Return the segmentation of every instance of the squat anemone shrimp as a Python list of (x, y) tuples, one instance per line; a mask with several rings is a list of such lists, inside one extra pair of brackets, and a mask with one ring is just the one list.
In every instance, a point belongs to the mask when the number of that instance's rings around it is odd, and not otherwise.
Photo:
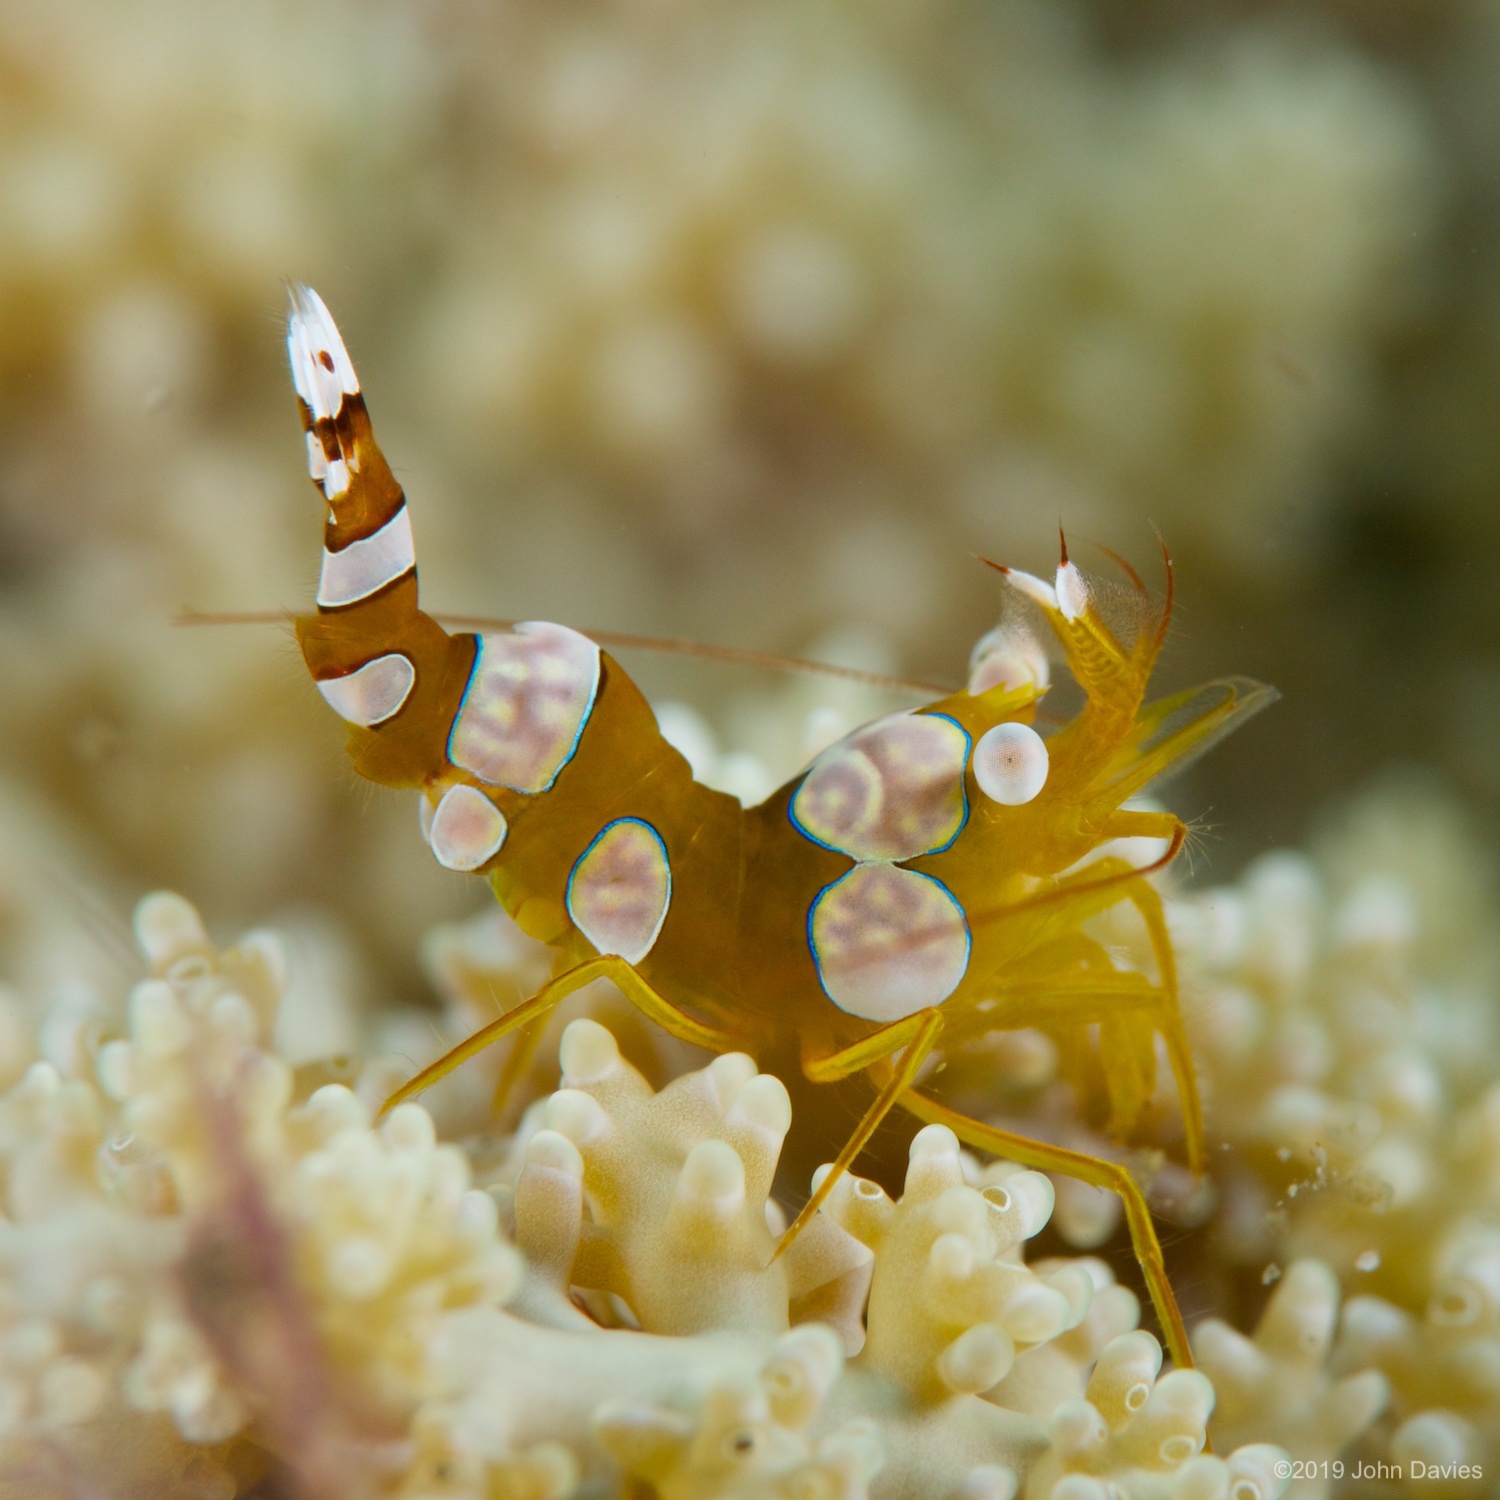
[[(949, 1128), (971, 1147), (1118, 1192), (1164, 1339), (1179, 1367), (1192, 1359), (1144, 1195), (1124, 1166), (970, 1119), (915, 1080), (927, 1057), (1008, 1029), (1043, 1028), (1068, 1055), (1100, 1054), (1113, 1131), (1128, 1136), (1153, 1095), (1159, 1037), (1175, 1078), (1189, 1166), (1202, 1170), (1205, 1149), (1196, 1082), (1178, 1007), (1174, 962), (1159, 895), (1148, 877), (1180, 852), (1186, 828), (1173, 814), (1126, 806), (1147, 783), (1201, 750), (1275, 695), (1247, 679), (1226, 679), (1146, 704), (1145, 687), (1167, 631), (1172, 592), (1158, 611), (1133, 571), (1137, 624), (1120, 631), (1066, 550), (1054, 582), (1001, 568), (1010, 596), (1054, 637), (1085, 699), (1077, 715), (1045, 737), (1035, 727), (1050, 668), (1034, 629), (1017, 617), (980, 641), (965, 689), (856, 729), (756, 807), (696, 782), (633, 681), (593, 638), (556, 623), (452, 634), (419, 605), (413, 533), (405, 499), (376, 443), (353, 365), (322, 299), (302, 285), (293, 289), (288, 344), (312, 477), (328, 507), (316, 611), (296, 619), (298, 643), (319, 692), (348, 725), (348, 751), (362, 776), (422, 795), (425, 837), (441, 865), (482, 875), (522, 929), (556, 950), (556, 973), (537, 993), (415, 1075), (386, 1105), (412, 1097), (509, 1032), (533, 1035), (562, 998), (602, 976), (670, 1034), (717, 1052), (793, 1058), (812, 1084), (869, 1076), (875, 1097), (782, 1239), (778, 1255), (809, 1222), (892, 1108)], [(1156, 977), (1119, 967), (1085, 924), (1122, 902), (1139, 912), (1155, 954)], [(1163, 841), (1165, 853), (1142, 869), (1105, 846), (1140, 837)]]

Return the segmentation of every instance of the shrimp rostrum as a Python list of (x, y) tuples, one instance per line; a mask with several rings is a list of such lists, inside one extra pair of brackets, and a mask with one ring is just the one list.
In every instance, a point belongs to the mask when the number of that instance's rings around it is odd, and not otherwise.
[[(1085, 697), (1078, 715), (1044, 739), (1034, 726), (1048, 661), (1024, 623), (1003, 626), (979, 644), (967, 689), (858, 728), (755, 808), (696, 782), (631, 678), (590, 638), (562, 625), (532, 621), (489, 633), (450, 633), (420, 608), (412, 530), (404, 497), (375, 441), (353, 367), (325, 305), (309, 288), (295, 287), (288, 342), (313, 477), (328, 504), (317, 611), (296, 621), (300, 649), (321, 694), (349, 725), (349, 752), (363, 777), (420, 793), (427, 841), (441, 865), (482, 875), (523, 930), (556, 950), (556, 975), (535, 994), (413, 1077), (388, 1103), (411, 1097), (507, 1033), (535, 1027), (562, 998), (602, 976), (671, 1035), (715, 1051), (795, 1058), (813, 1084), (869, 1075), (874, 1099), (781, 1243), (789, 1244), (893, 1108), (948, 1126), (970, 1147), (1117, 1191), (1171, 1356), (1190, 1364), (1185, 1333), (1142, 1191), (1123, 1166), (970, 1119), (915, 1083), (928, 1055), (1004, 1030), (1041, 1026), (1069, 1052), (1097, 1048), (1115, 1134), (1128, 1135), (1153, 1094), (1158, 1038), (1174, 1077), (1189, 1165), (1201, 1170), (1205, 1148), (1194, 1072), (1178, 1008), (1172, 951), (1152, 873), (1179, 852), (1186, 830), (1173, 814), (1125, 805), (1151, 780), (1197, 752), (1269, 697), (1269, 689), (1234, 678), (1148, 704), (1143, 699), (1171, 606), (1143, 609), (1123, 632), (1066, 552), (1054, 583), (1003, 568), (1004, 585), (1055, 639)], [(1091, 917), (1130, 902), (1151, 938), (1155, 975), (1120, 968), (1087, 930)], [(1110, 851), (1117, 839), (1157, 839), (1164, 853), (1146, 869)]]

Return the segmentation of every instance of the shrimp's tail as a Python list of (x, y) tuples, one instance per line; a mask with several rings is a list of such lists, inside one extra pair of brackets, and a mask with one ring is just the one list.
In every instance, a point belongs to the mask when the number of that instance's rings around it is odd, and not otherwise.
[(405, 497), (377, 444), (352, 361), (326, 305), (311, 287), (292, 285), (287, 347), (306, 438), (310, 476), (327, 504), (322, 565), (315, 613), (296, 619), (297, 637), (306, 663), (320, 693), (350, 727), (350, 752), (361, 774), (390, 786), (421, 786), (443, 770), (447, 733), (468, 678), (474, 648), (471, 636), (451, 636), (419, 607), (414, 539)]

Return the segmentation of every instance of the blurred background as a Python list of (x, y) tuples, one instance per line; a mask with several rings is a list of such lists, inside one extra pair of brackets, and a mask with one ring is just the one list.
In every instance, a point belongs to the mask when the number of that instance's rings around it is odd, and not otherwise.
[[(6, 0), (0, 32), (0, 960), (22, 982), (64, 983), (56, 931), (83, 923), (106, 964), (134, 896), (158, 884), (181, 889), (219, 929), (275, 919), (310, 934), (329, 983), (412, 999), (422, 932), (489, 899), (476, 883), (434, 867), (409, 800), (354, 785), (336, 722), (312, 692), (284, 629), (172, 629), (175, 611), (304, 608), (316, 582), (321, 525), (282, 355), (283, 277), (314, 283), (346, 333), (385, 449), (412, 498), (427, 606), (853, 659), (955, 684), (999, 602), (976, 552), (1050, 573), (1061, 521), (1087, 566), (1092, 539), (1154, 569), (1157, 527), (1177, 560), (1180, 608), (1161, 687), (1237, 671), (1278, 684), (1285, 698), (1170, 789), (1173, 807), (1207, 825), (1198, 858), (1218, 880), (1270, 845), (1303, 841), (1316, 811), (1394, 764), (1432, 768), (1489, 828), (1500, 811), (1500, 507), (1500, 90), (1500, 0), (1100, 0), (1076, 4), (994, 0), (360, 0)], [(692, 703), (680, 731), (755, 749), (778, 778), (796, 769), (797, 747), (765, 726), (818, 692), (726, 667), (627, 657), (654, 699)]]

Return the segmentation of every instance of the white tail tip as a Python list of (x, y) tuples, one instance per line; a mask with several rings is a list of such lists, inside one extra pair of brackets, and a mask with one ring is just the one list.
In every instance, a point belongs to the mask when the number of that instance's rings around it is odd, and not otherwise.
[(359, 384), (351, 361), (328, 309), (316, 292), (306, 285), (294, 282), (289, 289), (292, 306), (287, 337), (288, 352), (295, 388), (316, 420), (336, 416), (345, 396), (359, 394)]

